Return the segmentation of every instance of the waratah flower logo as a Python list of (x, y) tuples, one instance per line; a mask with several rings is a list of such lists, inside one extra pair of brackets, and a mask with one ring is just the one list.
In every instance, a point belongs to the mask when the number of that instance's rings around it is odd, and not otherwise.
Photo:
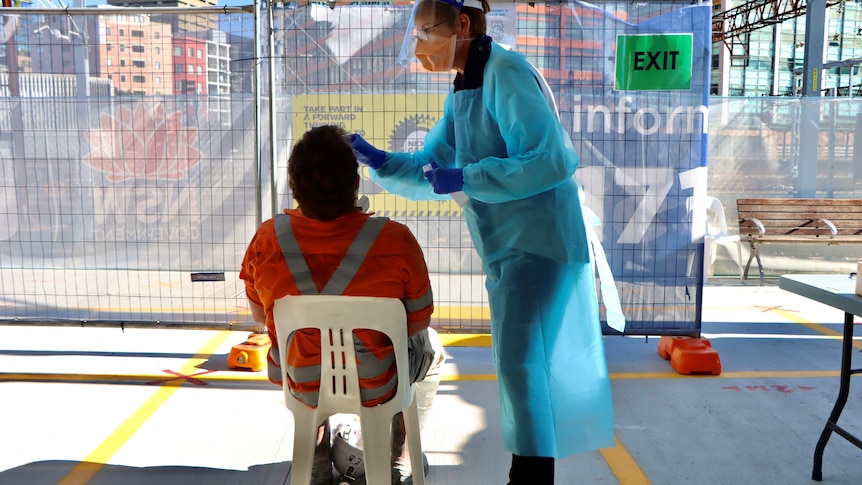
[(204, 154), (191, 146), (197, 136), (197, 128), (182, 127), (182, 112), (178, 111), (166, 115), (165, 106), (160, 103), (148, 108), (142, 103), (138, 103), (133, 110), (122, 105), (116, 118), (107, 113), (101, 113), (99, 129), (88, 131), (87, 136), (93, 149), (83, 159), (84, 163), (95, 169), (105, 172), (109, 181), (116, 182), (137, 178), (175, 180), (183, 178), (189, 169), (200, 163)]

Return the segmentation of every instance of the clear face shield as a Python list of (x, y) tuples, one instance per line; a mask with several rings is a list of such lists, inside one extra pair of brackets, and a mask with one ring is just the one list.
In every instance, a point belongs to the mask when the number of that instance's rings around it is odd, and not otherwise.
[(422, 18), (422, 21), (433, 20), (434, 4), (445, 5), (449, 5), (460, 9), (465, 7), (476, 8), (483, 12), (483, 4), (478, 0), (418, 0), (414, 2), (414, 7), (408, 23), (405, 35), (399, 57), (399, 63), (408, 67), (411, 63), (418, 62), (416, 51), (417, 43), (427, 41), (434, 37), (434, 30), (443, 23), (436, 20), (430, 24), (423, 24), (417, 28), (417, 15), (420, 11), (433, 14), (428, 18)]

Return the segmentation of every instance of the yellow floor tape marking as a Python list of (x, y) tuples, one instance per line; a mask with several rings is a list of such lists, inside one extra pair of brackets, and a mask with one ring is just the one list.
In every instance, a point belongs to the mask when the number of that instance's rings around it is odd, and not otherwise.
[[(143, 424), (180, 387), (175, 384), (162, 387), (100, 445), (62, 480), (59, 485), (86, 484), (101, 468)], [(748, 372), (723, 372), (720, 376), (682, 375), (674, 372), (610, 373), (611, 380), (647, 379), (709, 378), (806, 377), (834, 377), (839, 375), (838, 371), (752, 371)], [(621, 485), (638, 485), (651, 483), (616, 436), (616, 448), (602, 449), (601, 453)], [(0, 374), (0, 381), (29, 380), (144, 380), (148, 381), (164, 377), (160, 374), (144, 375), (93, 375), (89, 376), (60, 374)], [(440, 334), (444, 346), (459, 346), (490, 347), (492, 337), (488, 334)], [(231, 332), (223, 331), (218, 334), (178, 372), (187, 374), (195, 370), (195, 366), (206, 360), (202, 355), (209, 355), (229, 337)], [(803, 318), (792, 312), (777, 309), (772, 311), (789, 320), (807, 327), (816, 332), (840, 339), (842, 333)], [(495, 374), (467, 374), (463, 375), (442, 375), (440, 381), (489, 381), (498, 379)], [(197, 376), (200, 380), (223, 381), (235, 380), (264, 381), (264, 377), (250, 374), (244, 375)], [(446, 307), (446, 316), (451, 318), (459, 314), (487, 317), (484, 309), (477, 311), (475, 307), (463, 307), (456, 311), (454, 307)], [(853, 346), (862, 349), (862, 343), (854, 341)]]
[[(137, 431), (183, 384), (178, 385), (172, 380), (163, 385), (123, 423), (76, 467), (57, 484), (60, 485), (82, 485), (88, 483), (108, 461)], [(198, 369), (195, 367), (203, 363), (231, 336), (231, 332), (223, 331), (215, 335), (195, 356), (188, 360), (178, 372), (185, 375), (191, 374)], [(185, 378), (179, 382), (184, 383)]]
[(442, 333), (439, 334), (442, 344), (446, 347), (491, 347), (491, 334), (446, 334)]
[[(751, 371), (723, 372), (718, 376), (700, 374), (684, 375), (674, 372), (645, 372), (623, 373), (610, 373), (609, 376), (612, 381), (621, 380), (650, 379), (722, 379), (771, 378), (802, 378), (835, 377), (840, 376), (840, 370), (832, 371)], [(496, 380), (496, 374), (473, 374), (447, 375), (440, 376), (441, 382), (474, 381), (483, 381)]]
[[(792, 311), (777, 309), (773, 309), (772, 312), (792, 322), (800, 324), (813, 331), (839, 340), (843, 340), (843, 321), (841, 324), (842, 331), (836, 331), (824, 325), (816, 323), (803, 317)], [(862, 349), (862, 343), (854, 339), (852, 345), (854, 347), (858, 349)]]
[(616, 447), (612, 448), (604, 448), (599, 450), (601, 454), (621, 485), (648, 485), (652, 483), (643, 472), (627, 450), (616, 436), (614, 436)]
[[(674, 372), (625, 372), (609, 374), (610, 380), (662, 379), (721, 379), (772, 378), (805, 378), (838, 377), (841, 373), (837, 370), (824, 370), (820, 371), (748, 371), (724, 372), (717, 376), (697, 374), (691, 375), (684, 375)], [(98, 382), (102, 383), (149, 382), (171, 378), (164, 374), (71, 374), (49, 373), (0, 373), (0, 382)], [(197, 375), (195, 379), (207, 382), (269, 382), (264, 373), (238, 372), (223, 372), (219, 374)], [(496, 374), (445, 374), (441, 376), (441, 381), (451, 382), (462, 381), (488, 381), (497, 379)], [(181, 381), (179, 377), (165, 383), (170, 386)]]

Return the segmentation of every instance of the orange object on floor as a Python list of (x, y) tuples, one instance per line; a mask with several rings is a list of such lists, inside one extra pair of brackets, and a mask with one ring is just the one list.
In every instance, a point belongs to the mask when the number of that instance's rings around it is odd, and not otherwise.
[(717, 375), (721, 374), (721, 362), (717, 351), (711, 347), (710, 341), (705, 338), (670, 336), (662, 336), (659, 341), (658, 350), (659, 355), (666, 360), (670, 360), (671, 365), (678, 373), (686, 375), (696, 373)]
[(271, 346), (271, 342), (267, 334), (263, 333), (252, 333), (243, 344), (233, 346), (228, 357), (228, 367), (233, 369), (238, 368), (242, 368), (249, 369), (256, 372), (262, 370), (266, 367), (266, 361), (267, 355)]

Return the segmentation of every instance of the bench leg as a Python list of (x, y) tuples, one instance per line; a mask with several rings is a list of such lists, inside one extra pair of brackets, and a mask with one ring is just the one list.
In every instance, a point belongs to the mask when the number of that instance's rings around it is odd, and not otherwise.
[[(754, 258), (756, 254), (756, 248), (754, 243), (749, 242), (750, 250), (749, 257), (741, 276), (741, 280), (743, 281), (747, 279), (751, 263)], [(759, 262), (759, 255), (758, 260)], [(740, 260), (741, 262), (741, 257)]]
[(761, 260), (759, 253), (759, 248), (758, 246), (755, 250), (755, 257), (757, 261), (759, 271), (760, 279), (760, 283), (762, 287), (765, 283), (765, 279), (764, 272)]

